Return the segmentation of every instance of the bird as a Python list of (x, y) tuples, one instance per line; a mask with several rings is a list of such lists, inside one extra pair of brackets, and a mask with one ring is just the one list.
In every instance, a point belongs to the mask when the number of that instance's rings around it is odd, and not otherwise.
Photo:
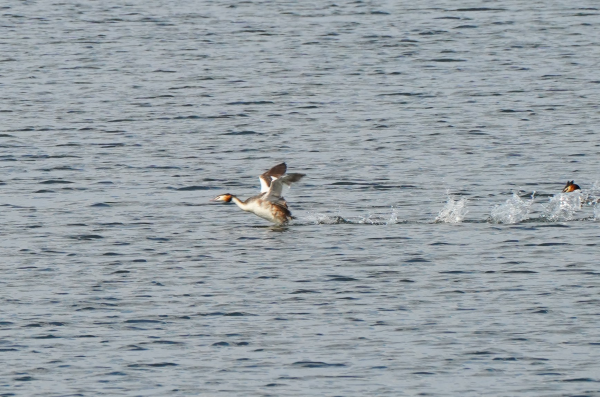
[(300, 181), (306, 174), (294, 173), (286, 174), (287, 166), (285, 162), (276, 165), (259, 176), (261, 187), (261, 191), (258, 195), (251, 197), (244, 201), (229, 193), (221, 194), (210, 201), (230, 203), (232, 201), (240, 208), (245, 211), (250, 212), (277, 225), (282, 225), (287, 223), (294, 218), (288, 208), (287, 202), (282, 196), (282, 191), (284, 186), (288, 187), (293, 183)]
[(566, 193), (575, 191), (576, 190), (581, 190), (581, 188), (576, 184), (574, 184), (574, 181), (567, 181), (567, 182), (563, 190), (562, 189), (562, 193)]

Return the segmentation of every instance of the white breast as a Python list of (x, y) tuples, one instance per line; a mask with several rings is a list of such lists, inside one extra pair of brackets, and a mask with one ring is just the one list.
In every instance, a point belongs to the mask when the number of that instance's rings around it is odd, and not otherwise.
[(270, 208), (270, 205), (262, 205), (258, 202), (255, 202), (248, 206), (246, 210), (253, 213), (258, 216), (269, 221), (274, 222), (275, 222), (275, 219)]

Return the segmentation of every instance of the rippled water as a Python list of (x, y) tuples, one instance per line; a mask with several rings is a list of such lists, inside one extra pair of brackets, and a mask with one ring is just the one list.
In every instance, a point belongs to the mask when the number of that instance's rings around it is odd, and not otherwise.
[[(0, 396), (149, 395), (374, 395), (547, 396), (600, 395), (600, 357), (598, 240), (599, 120), (599, 8), (596, 2), (472, 2), (424, 1), (415, 6), (392, 1), (320, 2), (215, 1), (187, 2), (145, 1), (56, 3), (14, 0), (1, 7), (0, 84), (1, 237), (0, 310)], [(276, 227), (231, 205), (209, 204), (208, 199), (226, 191), (246, 198), (259, 190), (257, 175), (284, 160), (291, 171), (308, 174), (286, 197), (297, 220), (287, 227)], [(575, 180), (583, 191), (559, 195), (566, 181)]]

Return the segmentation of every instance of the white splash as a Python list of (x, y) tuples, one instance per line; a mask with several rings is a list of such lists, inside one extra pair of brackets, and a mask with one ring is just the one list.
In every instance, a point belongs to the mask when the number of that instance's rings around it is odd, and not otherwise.
[(520, 222), (527, 219), (530, 209), (534, 201), (535, 191), (532, 195), (530, 200), (523, 200), (515, 193), (513, 193), (512, 197), (506, 200), (505, 204), (497, 205), (491, 210), (491, 217), (493, 222), (498, 223), (512, 224)]
[(573, 219), (576, 212), (580, 210), (588, 197), (579, 191), (557, 194), (550, 198), (550, 200), (548, 204), (544, 206), (543, 217), (551, 221), (568, 221)]
[(592, 186), (587, 197), (586, 204), (592, 206), (594, 215), (593, 216), (593, 221), (600, 221), (600, 183), (597, 181), (595, 181)]
[(392, 211), (389, 218), (386, 223), (386, 225), (392, 225), (398, 223), (398, 216), (396, 208), (392, 207)]
[(451, 196), (448, 196), (447, 202), (443, 209), (441, 210), (435, 220), (435, 222), (446, 223), (461, 223), (464, 219), (468, 211), (466, 207), (468, 200), (464, 197), (458, 200)]
[(587, 204), (589, 205), (593, 205), (595, 209), (597, 205), (600, 201), (600, 184), (597, 180), (592, 186), (592, 187), (589, 191), (589, 193), (587, 199)]

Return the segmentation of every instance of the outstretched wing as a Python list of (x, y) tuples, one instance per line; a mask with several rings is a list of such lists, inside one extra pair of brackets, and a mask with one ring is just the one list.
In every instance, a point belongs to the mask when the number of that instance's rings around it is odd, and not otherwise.
[(261, 175), (260, 174), (259, 178), (261, 185), (261, 193), (268, 192), (273, 180), (275, 180), (279, 178), (285, 174), (287, 167), (285, 163), (281, 163), (273, 167)]
[(279, 178), (273, 181), (272, 182), (268, 191), (265, 198), (271, 201), (275, 201), (281, 198), (283, 187), (285, 186), (289, 187), (292, 183), (300, 181), (305, 175), (305, 174), (296, 173), (292, 173)]

